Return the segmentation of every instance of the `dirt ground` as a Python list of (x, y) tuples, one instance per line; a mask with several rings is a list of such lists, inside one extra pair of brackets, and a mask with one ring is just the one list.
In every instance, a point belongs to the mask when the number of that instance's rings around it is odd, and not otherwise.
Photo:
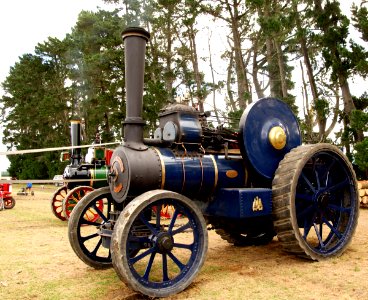
[[(352, 243), (348, 249), (341, 257), (322, 262), (312, 262), (298, 258), (283, 252), (276, 237), (268, 246), (237, 248), (220, 239), (213, 230), (209, 232), (209, 247), (207, 259), (198, 276), (186, 290), (169, 299), (368, 299), (368, 287), (366, 283), (368, 276), (368, 209), (361, 209), (358, 228)], [(0, 211), (0, 299), (112, 299), (116, 300), (129, 299), (147, 299), (127, 288), (118, 278), (113, 269), (103, 270), (95, 270), (87, 266), (77, 258), (70, 246), (67, 235), (67, 223), (59, 220), (52, 214), (49, 202), (56, 187), (51, 186), (44, 187), (35, 186), (35, 196), (15, 196), (16, 206), (10, 210)]]

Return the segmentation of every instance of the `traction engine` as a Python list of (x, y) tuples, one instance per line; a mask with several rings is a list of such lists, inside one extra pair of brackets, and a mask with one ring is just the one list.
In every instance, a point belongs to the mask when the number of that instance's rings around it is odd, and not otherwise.
[[(51, 200), (51, 208), (54, 215), (62, 221), (68, 220), (73, 209), (78, 202), (88, 193), (97, 188), (103, 187), (108, 185), (107, 180), (108, 171), (107, 166), (110, 162), (112, 150), (98, 145), (99, 141), (96, 137), (96, 145), (89, 148), (84, 163), (81, 154), (81, 148), (72, 148), (71, 152), (64, 152), (60, 155), (62, 161), (70, 160), (70, 164), (64, 168), (63, 179), (67, 181), (65, 184), (55, 191)], [(77, 147), (81, 145), (81, 120), (71, 120), (71, 147)], [(92, 216), (92, 220), (98, 217), (96, 216)]]
[(7, 209), (11, 209), (15, 206), (16, 202), (14, 198), (12, 196), (12, 184), (10, 183), (0, 183), (0, 210)]
[[(190, 107), (177, 104), (166, 107), (159, 114), (159, 125), (152, 139), (143, 138), (143, 127), (145, 123), (142, 118), (144, 65), (146, 44), (150, 34), (141, 28), (129, 28), (124, 31), (127, 112), (124, 124), (124, 143), (115, 149), (111, 158), (108, 177), (109, 186), (94, 190), (86, 195), (75, 207), (68, 223), (70, 244), (79, 258), (88, 265), (98, 269), (113, 266), (121, 280), (134, 290), (152, 297), (164, 297), (182, 291), (194, 280), (205, 260), (208, 244), (207, 227), (213, 228), (224, 239), (232, 244), (242, 246), (268, 244), (277, 235), (280, 245), (287, 251), (312, 260), (322, 260), (341, 255), (349, 244), (356, 227), (359, 209), (355, 174), (349, 161), (337, 147), (327, 144), (302, 145), (300, 131), (296, 117), (284, 102), (273, 98), (260, 99), (247, 107), (240, 120), (238, 132), (208, 128), (205, 116)], [(100, 217), (90, 221), (90, 214)]]

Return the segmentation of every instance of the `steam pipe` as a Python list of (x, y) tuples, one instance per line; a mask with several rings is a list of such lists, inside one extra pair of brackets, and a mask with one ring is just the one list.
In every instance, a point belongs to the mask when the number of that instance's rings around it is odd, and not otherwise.
[[(73, 147), (82, 145), (81, 144), (81, 121), (79, 120), (71, 120), (71, 146)], [(79, 165), (81, 161), (81, 149), (79, 148), (72, 148), (71, 151), (71, 164), (74, 165)]]
[(123, 31), (122, 36), (124, 42), (125, 52), (125, 76), (126, 98), (126, 117), (124, 123), (124, 140), (127, 146), (134, 149), (141, 150), (148, 148), (143, 143), (143, 127), (146, 122), (142, 119), (143, 97), (144, 71), (145, 65), (145, 54), (146, 44), (151, 35), (148, 32), (142, 28), (136, 27), (130, 27)]

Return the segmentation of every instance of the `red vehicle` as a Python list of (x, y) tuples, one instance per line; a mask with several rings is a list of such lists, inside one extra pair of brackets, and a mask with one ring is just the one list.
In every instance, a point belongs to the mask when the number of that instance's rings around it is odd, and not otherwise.
[(16, 202), (15, 201), (11, 194), (12, 192), (12, 187), (11, 183), (0, 183), (0, 211), (2, 208), (9, 209), (10, 209), (14, 207)]

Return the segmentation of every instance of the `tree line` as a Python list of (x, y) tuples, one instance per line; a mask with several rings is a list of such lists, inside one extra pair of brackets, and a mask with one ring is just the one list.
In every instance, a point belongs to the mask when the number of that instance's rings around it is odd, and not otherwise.
[[(261, 0), (221, 0), (215, 1), (195, 0), (104, 0), (116, 9), (112, 11), (99, 10), (95, 12), (82, 11), (75, 26), (62, 40), (51, 37), (36, 46), (34, 53), (23, 54), (10, 70), (9, 74), (2, 84), (5, 94), (0, 100), (4, 133), (3, 141), (9, 148), (24, 149), (64, 146), (69, 144), (69, 121), (73, 118), (84, 119), (83, 143), (89, 144), (99, 131), (103, 142), (120, 140), (122, 136), (122, 122), (125, 118), (124, 55), (121, 38), (121, 30), (128, 26), (142, 26), (152, 33), (147, 50), (144, 99), (144, 117), (147, 122), (147, 134), (155, 127), (159, 109), (171, 102), (184, 91), (190, 104), (204, 112), (206, 102), (212, 104), (217, 123), (230, 119), (228, 126), (237, 128), (236, 121), (247, 106), (258, 99), (268, 96), (280, 98), (288, 104), (299, 117), (304, 141), (309, 143), (332, 142), (344, 148), (348, 156), (364, 175), (368, 175), (368, 137), (364, 136), (368, 129), (368, 92), (356, 96), (349, 85), (349, 79), (359, 76), (366, 79), (368, 72), (368, 6), (365, 0), (351, 6), (351, 16), (344, 15), (338, 1), (312, 0), (297, 1)], [(63, 171), (65, 164), (59, 163), (59, 153), (50, 152), (34, 155), (8, 156), (11, 163), (8, 173), (19, 178), (48, 178)], [(227, 44), (221, 52), (222, 67), (226, 74), (220, 78), (213, 58), (218, 51), (210, 42), (211, 29), (208, 29), (208, 41), (199, 40), (199, 34), (204, 31), (203, 25), (222, 23), (223, 37)], [(296, 70), (299, 74), (302, 93), (296, 94)], [(201, 55), (200, 45), (207, 44), (207, 55)], [(215, 108), (224, 102), (227, 109), (223, 112)], [(352, 29), (360, 34), (354, 40), (350, 35)], [(219, 92), (225, 96), (218, 100)]]

